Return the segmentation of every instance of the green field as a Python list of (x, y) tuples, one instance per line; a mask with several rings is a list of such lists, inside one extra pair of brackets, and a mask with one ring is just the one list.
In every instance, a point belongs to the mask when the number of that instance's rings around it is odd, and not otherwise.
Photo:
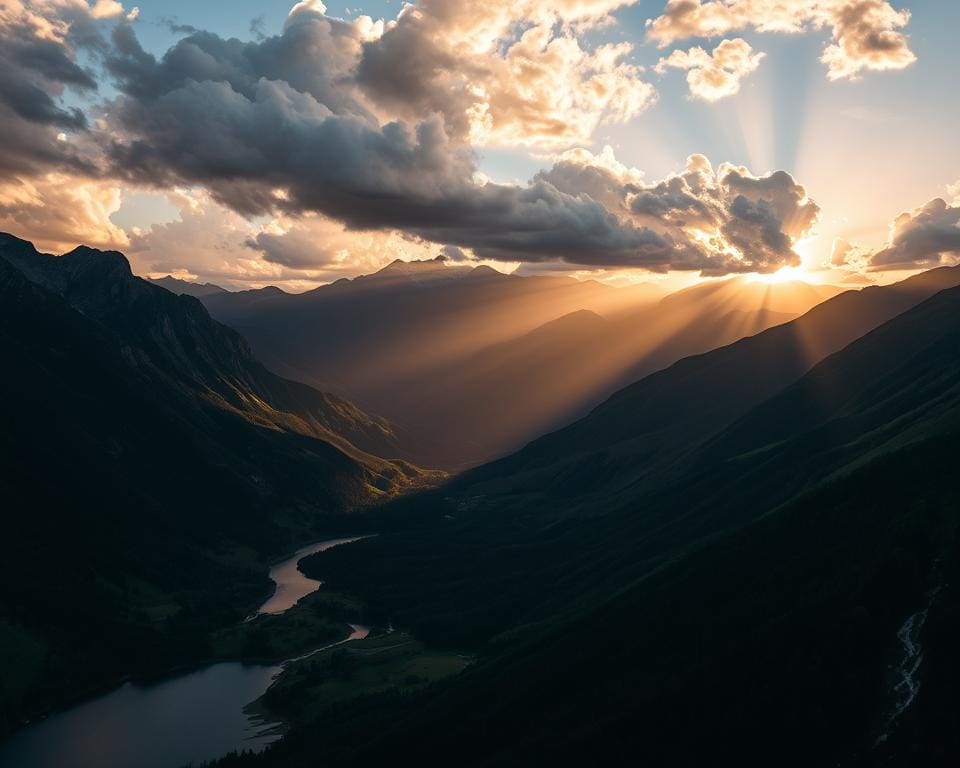
[(430, 684), (458, 674), (471, 663), (470, 657), (455, 653), (429, 650), (405, 632), (392, 632), (357, 641), (324, 651), (292, 665), (263, 697), (262, 703), (267, 710), (293, 724), (309, 722), (319, 716), (329, 706), (367, 695), (389, 691), (404, 693), (414, 692)]

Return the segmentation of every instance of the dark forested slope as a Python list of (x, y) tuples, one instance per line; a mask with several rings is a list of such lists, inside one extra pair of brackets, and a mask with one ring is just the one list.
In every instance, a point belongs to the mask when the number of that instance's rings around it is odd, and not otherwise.
[(30, 244), (5, 235), (0, 240), (0, 354), (5, 364), (0, 383), (0, 484), (3, 496), (4, 555), (0, 567), (0, 621), (6, 670), (17, 668), (21, 648), (40, 649), (41, 662), (27, 681), (3, 686), (2, 719), (9, 726), (20, 713), (115, 674), (187, 656), (202, 630), (242, 611), (266, 589), (265, 562), (350, 510), (431, 478), (410, 464), (377, 458), (360, 447), (392, 452), (390, 424), (366, 415), (345, 401), (275, 376), (258, 364), (238, 334), (214, 322), (195, 298), (177, 296), (132, 276), (122, 255), (80, 248), (60, 258), (38, 254)]
[[(323, 555), (322, 568), (334, 583), (354, 585), (403, 625), (438, 643), (474, 642), (481, 660), (452, 684), (428, 690), (414, 699), (385, 696), (356, 702), (297, 732), (259, 764), (309, 765), (308, 751), (321, 743), (331, 764), (370, 765), (399, 754), (411, 762), (480, 765), (647, 763), (657, 765), (950, 765), (957, 759), (960, 681), (954, 652), (960, 627), (960, 540), (960, 495), (954, 466), (960, 440), (960, 287), (938, 293), (843, 349), (706, 441), (670, 483), (600, 517), (559, 519), (545, 506), (467, 509), (436, 499), (436, 518), (423, 514), (404, 530), (358, 545), (349, 570), (342, 568), (342, 552)], [(378, 564), (364, 569), (364, 552)], [(905, 680), (920, 691), (911, 699)]]

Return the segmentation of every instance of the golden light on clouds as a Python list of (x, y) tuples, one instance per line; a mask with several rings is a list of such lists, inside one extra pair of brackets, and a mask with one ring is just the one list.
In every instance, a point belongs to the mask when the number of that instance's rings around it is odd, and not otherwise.
[[(11, 80), (29, 85), (16, 99), (0, 91), (1, 168), (0, 225), (57, 251), (80, 242), (129, 250), (137, 268), (190, 274), (235, 285), (311, 285), (380, 268), (394, 259), (431, 259), (443, 252), (450, 261), (630, 281), (759, 273), (775, 281), (795, 270), (856, 270), (905, 239), (927, 218), (951, 218), (953, 208), (916, 214), (929, 195), (938, 150), (917, 141), (891, 152), (888, 138), (854, 124), (880, 121), (877, 108), (851, 100), (867, 73), (909, 69), (918, 59), (910, 40), (911, 12), (886, 0), (670, 0), (639, 8), (635, 0), (494, 1), (426, 0), (404, 5), (394, 18), (376, 19), (355, 8), (350, 19), (337, 18), (318, 0), (295, 3), (246, 41), (184, 25), (170, 40), (145, 46), (140, 9), (112, 0), (15, 0), (0, 7), (0, 30)], [(821, 71), (814, 84), (786, 92), (773, 35), (818, 34), (820, 53), (801, 64)], [(624, 160), (638, 154), (632, 142), (658, 161), (656, 172)], [(849, 179), (870, 178), (881, 166), (896, 185), (854, 184)], [(170, 201), (162, 206), (124, 202), (148, 194)], [(910, 220), (891, 235), (887, 223), (906, 210)], [(603, 139), (609, 132), (621, 137), (616, 153)], [(175, 221), (156, 210), (173, 207)], [(655, 115), (659, 130), (644, 130)]]

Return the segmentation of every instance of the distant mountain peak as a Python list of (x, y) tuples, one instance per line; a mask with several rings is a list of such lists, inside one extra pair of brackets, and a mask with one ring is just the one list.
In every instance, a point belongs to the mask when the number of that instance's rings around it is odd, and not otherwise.
[(212, 283), (204, 283), (188, 281), (176, 278), (171, 275), (167, 275), (159, 278), (148, 278), (149, 282), (164, 288), (174, 293), (179, 294), (191, 295), (198, 298), (215, 294), (226, 293), (229, 292), (220, 286)]
[(433, 271), (437, 269), (442, 269), (446, 267), (447, 259), (444, 255), (439, 255), (433, 259), (411, 260), (409, 261), (398, 258), (394, 260), (374, 274), (380, 274), (390, 272), (414, 272)]
[(459, 279), (469, 274), (473, 270), (465, 266), (449, 266), (447, 257), (443, 254), (431, 259), (405, 261), (401, 259), (396, 259), (386, 266), (368, 277), (379, 282), (401, 282), (405, 281), (413, 283), (430, 282), (441, 280)]
[(471, 279), (485, 279), (483, 280), (494, 279), (508, 278), (511, 277), (487, 265), (478, 265), (470, 270), (467, 276)]
[(565, 314), (554, 320), (544, 324), (539, 328), (560, 328), (572, 326), (581, 326), (585, 324), (600, 326), (608, 325), (609, 321), (595, 311), (587, 309), (580, 309)]

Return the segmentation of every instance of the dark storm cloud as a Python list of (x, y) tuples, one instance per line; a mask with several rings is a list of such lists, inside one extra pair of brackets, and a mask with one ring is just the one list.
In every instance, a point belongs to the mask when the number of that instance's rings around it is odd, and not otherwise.
[(254, 99), (260, 80), (284, 84), (294, 91), (311, 96), (334, 113), (369, 115), (353, 96), (348, 79), (362, 43), (357, 31), (351, 24), (310, 13), (299, 13), (290, 19), (282, 34), (256, 43), (223, 38), (213, 33), (198, 31), (179, 41), (158, 60), (141, 48), (132, 25), (120, 25), (113, 32), (114, 51), (107, 59), (108, 70), (116, 77), (119, 88), (130, 97), (146, 102), (160, 98), (177, 90), (192, 81), (222, 83), (248, 99)]
[(89, 159), (84, 159), (73, 145), (57, 139), (60, 132), (83, 132), (88, 126), (87, 116), (78, 107), (64, 105), (63, 97), (68, 88), (81, 94), (90, 94), (98, 88), (93, 73), (77, 64), (77, 47), (96, 48), (99, 38), (78, 9), (69, 36), (62, 38), (38, 36), (28, 16), (16, 13), (16, 9), (0, 9), (0, 52), (0, 170), (9, 173), (31, 173), (54, 169), (94, 172), (95, 164)]
[(806, 191), (788, 174), (782, 171), (756, 178), (742, 169), (724, 165), (715, 172), (704, 156), (692, 156), (684, 171), (652, 184), (645, 184), (635, 179), (623, 178), (624, 171), (582, 162), (562, 162), (539, 176), (571, 192), (579, 188), (585, 190), (612, 210), (625, 210), (639, 223), (672, 237), (674, 243), (687, 242), (687, 256), (700, 254), (700, 259), (693, 257), (689, 264), (713, 274), (750, 271), (772, 271), (800, 261), (793, 250), (794, 242), (810, 230), (819, 217), (819, 207), (806, 197)]
[(11, 66), (0, 54), (0, 102), (18, 118), (38, 124), (70, 129), (84, 129), (88, 123), (82, 110), (64, 108), (43, 88), (25, 79), (22, 72)]
[(691, 192), (681, 177), (673, 177), (648, 189), (639, 190), (630, 200), (630, 209), (635, 215), (658, 218), (676, 218), (686, 223), (716, 224), (718, 220), (710, 206)]
[(743, 252), (751, 253), (757, 263), (768, 263), (772, 265), (783, 266), (785, 257), (788, 263), (799, 263), (799, 259), (792, 260), (792, 241), (783, 231), (783, 224), (770, 202), (765, 200), (751, 201), (741, 194), (734, 198), (728, 209), (730, 215), (722, 230), (728, 241)]

